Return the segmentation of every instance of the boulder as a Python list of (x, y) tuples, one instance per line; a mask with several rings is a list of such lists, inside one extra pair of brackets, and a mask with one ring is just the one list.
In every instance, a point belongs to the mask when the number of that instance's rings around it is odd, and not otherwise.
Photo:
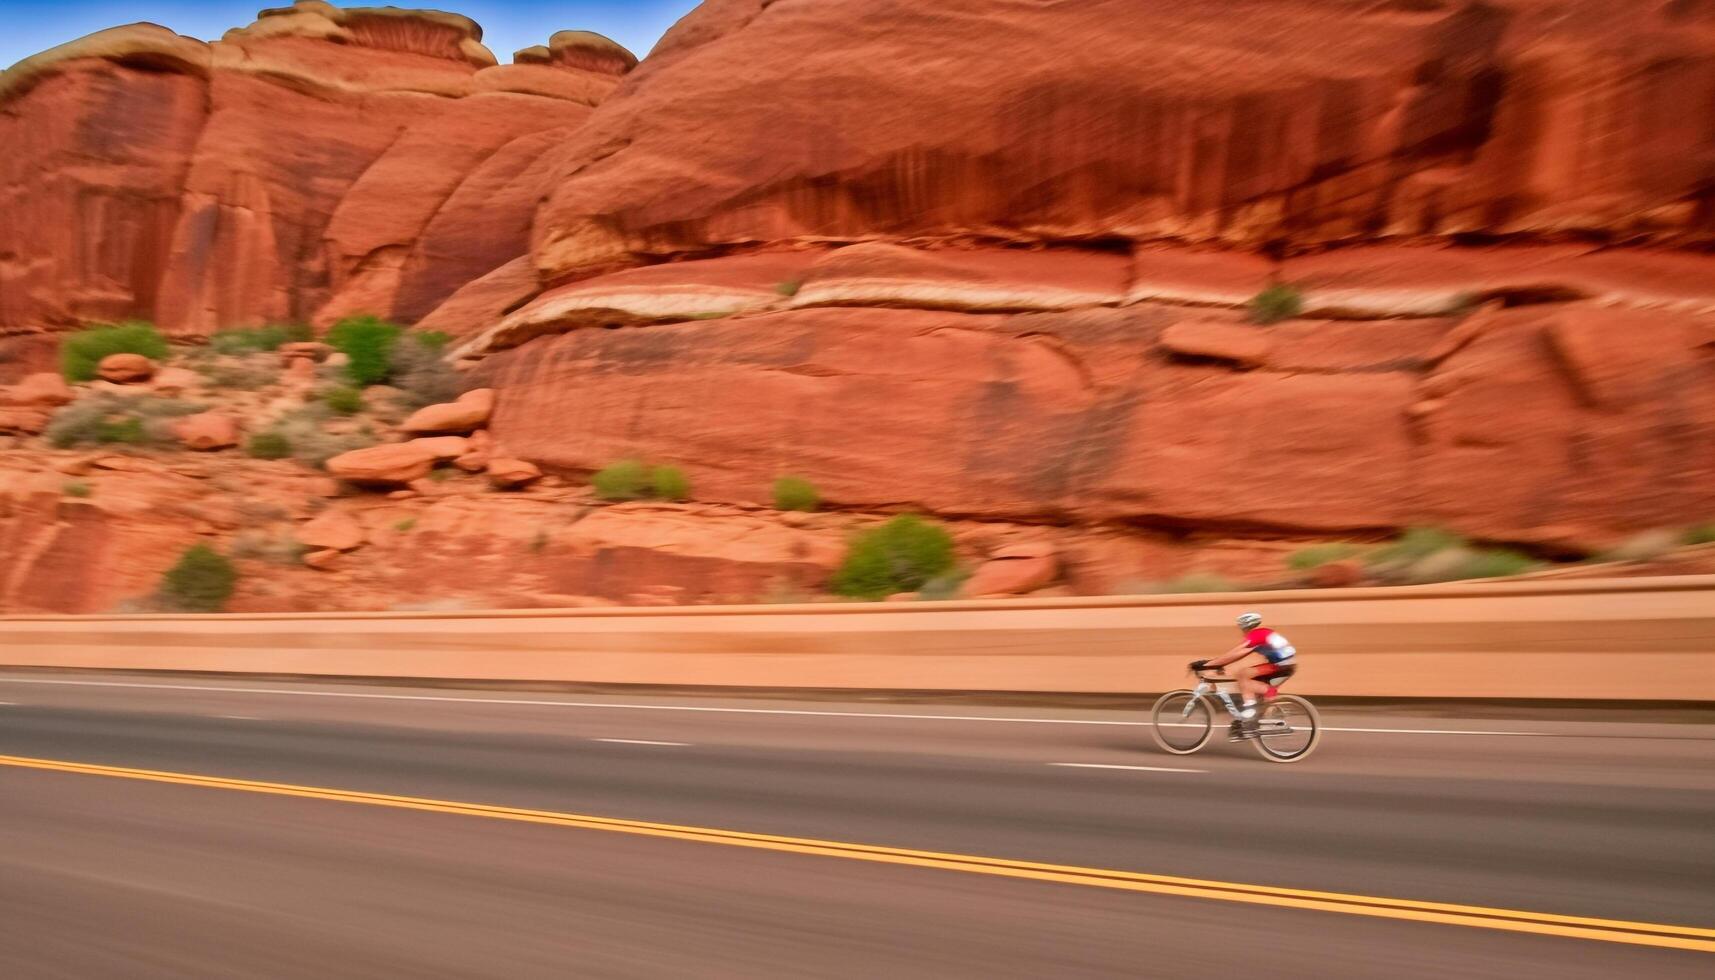
[(1267, 360), (1271, 342), (1261, 328), (1203, 319), (1175, 322), (1163, 331), (1160, 338), (1161, 346), (1171, 353), (1183, 357), (1231, 362), (1241, 367), (1261, 366)]
[(49, 408), (66, 405), (75, 399), (75, 393), (59, 373), (40, 372), (28, 375), (13, 385), (0, 387), (0, 407)]
[(364, 528), (351, 518), (341, 513), (329, 511), (318, 516), (298, 529), (295, 535), (299, 543), (312, 548), (339, 551), (349, 551), (361, 546), (366, 540)]
[(303, 564), (313, 569), (324, 571), (332, 570), (338, 565), (342, 552), (331, 548), (307, 553), (302, 557)]
[(479, 389), (467, 393), (454, 402), (436, 404), (424, 407), (409, 417), (399, 428), (408, 433), (439, 434), (453, 433), (460, 434), (468, 433), (487, 424), (494, 407), (494, 392), (490, 389)]
[(406, 444), (416, 446), (430, 453), (438, 461), (456, 460), (470, 451), (470, 440), (460, 436), (440, 436), (438, 437), (422, 437), (409, 440)]
[(151, 386), (154, 393), (167, 397), (176, 397), (184, 394), (205, 384), (204, 378), (196, 372), (188, 369), (176, 367), (166, 367), (158, 371), (153, 378)]
[(487, 466), (487, 476), (490, 483), (496, 488), (506, 490), (520, 489), (542, 478), (542, 472), (538, 467), (528, 461), (506, 458), (492, 459)]
[(375, 446), (344, 453), (327, 460), (326, 469), (333, 476), (355, 484), (368, 485), (400, 485), (425, 476), (433, 467), (436, 457), (421, 447), (406, 443)]
[(1309, 577), (1310, 584), (1317, 588), (1346, 588), (1358, 585), (1365, 579), (1365, 565), (1357, 559), (1342, 559), (1324, 563), (1311, 570)]
[(454, 466), (463, 471), (471, 473), (480, 473), (486, 471), (491, 458), (487, 452), (468, 452), (454, 460)]
[(204, 412), (179, 419), (172, 427), (173, 435), (188, 449), (199, 451), (212, 451), (238, 446), (242, 430), (238, 419), (230, 415), (216, 412)]
[(316, 363), (324, 362), (335, 350), (328, 344), (312, 341), (288, 342), (277, 349), (283, 364), (287, 365), (296, 360), (306, 360)]
[(1059, 570), (1054, 547), (1045, 543), (1015, 545), (998, 550), (973, 573), (960, 588), (960, 595), (975, 598), (1021, 595), (1045, 587), (1053, 582)]
[(104, 357), (98, 365), (97, 372), (100, 379), (115, 384), (126, 385), (147, 382), (153, 377), (156, 371), (156, 364), (145, 356), (132, 353), (116, 353)]
[(45, 430), (50, 420), (48, 413), (35, 408), (9, 407), (0, 407), (0, 433), (23, 435), (37, 435)]

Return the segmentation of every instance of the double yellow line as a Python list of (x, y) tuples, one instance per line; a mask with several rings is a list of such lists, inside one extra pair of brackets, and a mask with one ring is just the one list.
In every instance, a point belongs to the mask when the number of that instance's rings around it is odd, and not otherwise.
[(526, 809), (24, 757), (0, 756), (0, 765), (7, 766), (453, 814), (866, 861), (1119, 890), (1546, 935), (1715, 953), (1715, 929), (1582, 917), (1207, 880), (763, 834)]

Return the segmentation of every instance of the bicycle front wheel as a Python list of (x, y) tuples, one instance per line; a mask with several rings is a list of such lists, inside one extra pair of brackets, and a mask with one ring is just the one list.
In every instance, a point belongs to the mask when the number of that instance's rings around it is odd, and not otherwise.
[(1291, 695), (1279, 695), (1262, 709), (1258, 718), (1258, 737), (1252, 740), (1259, 754), (1268, 761), (1282, 763), (1297, 762), (1308, 756), (1318, 744), (1321, 733), (1319, 713), (1311, 703), (1303, 698)]
[(1177, 690), (1162, 695), (1155, 703), (1152, 714), (1152, 730), (1156, 742), (1164, 751), (1179, 755), (1190, 754), (1202, 748), (1209, 740), (1213, 732), (1213, 713), (1206, 699), (1189, 690)]

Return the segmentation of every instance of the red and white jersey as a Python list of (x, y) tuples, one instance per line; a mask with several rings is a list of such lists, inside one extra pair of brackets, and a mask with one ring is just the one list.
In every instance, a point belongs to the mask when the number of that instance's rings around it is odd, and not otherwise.
[(1245, 633), (1245, 643), (1251, 650), (1267, 659), (1272, 664), (1283, 664), (1293, 662), (1297, 651), (1282, 634), (1265, 627), (1260, 627)]

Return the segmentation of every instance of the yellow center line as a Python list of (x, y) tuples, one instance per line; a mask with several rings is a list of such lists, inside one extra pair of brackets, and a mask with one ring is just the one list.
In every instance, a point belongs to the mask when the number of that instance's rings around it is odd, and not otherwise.
[(1547, 935), (1715, 953), (1715, 929), (1574, 916), (1219, 881), (784, 836), (518, 808), (74, 762), (0, 755), (0, 766), (35, 769), (472, 816), (946, 870), (1138, 892)]

